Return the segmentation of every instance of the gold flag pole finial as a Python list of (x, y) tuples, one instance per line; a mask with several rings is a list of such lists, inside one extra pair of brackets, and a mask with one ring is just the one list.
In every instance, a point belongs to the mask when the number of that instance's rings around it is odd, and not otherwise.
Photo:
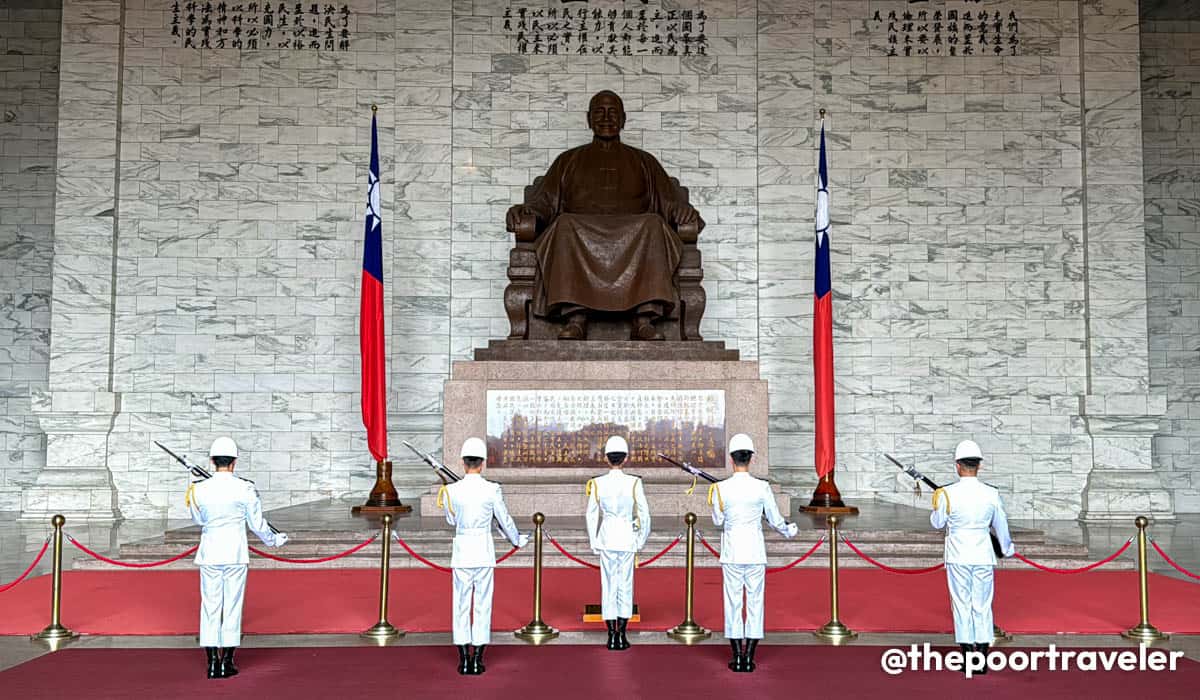
[(378, 107), (377, 104), (372, 104), (371, 107), (373, 113), (375, 113), (378, 111)]
[(819, 115), (822, 120), (824, 120), (826, 115), (826, 109), (824, 108), (820, 108), (819, 111)]

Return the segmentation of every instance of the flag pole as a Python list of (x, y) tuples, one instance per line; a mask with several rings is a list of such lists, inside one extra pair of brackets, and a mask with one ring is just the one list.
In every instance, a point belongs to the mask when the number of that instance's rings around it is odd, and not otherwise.
[(378, 106), (372, 103), (370, 166), (367, 205), (365, 221), (362, 285), (360, 308), (360, 342), (362, 385), (362, 412), (364, 426), (367, 430), (368, 446), (375, 463), (376, 479), (365, 504), (352, 508), (352, 515), (394, 515), (411, 512), (412, 508), (402, 503), (392, 481), (392, 461), (387, 460), (386, 354), (384, 320), (383, 271), (381, 209), (378, 189), (380, 177), (376, 121)]
[(835, 466), (836, 462), (835, 433), (831, 265), (829, 234), (830, 225), (827, 157), (825, 139), (825, 108), (820, 108), (820, 136), (815, 227), (816, 241), (814, 289), (813, 337), (815, 466), (819, 479), (810, 503), (799, 510), (812, 515), (857, 514), (859, 509), (845, 504), (835, 482)]

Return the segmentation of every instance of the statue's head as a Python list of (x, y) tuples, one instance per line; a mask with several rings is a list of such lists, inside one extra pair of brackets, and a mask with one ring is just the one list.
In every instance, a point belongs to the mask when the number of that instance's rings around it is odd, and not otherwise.
[(587, 122), (595, 137), (602, 140), (617, 140), (626, 120), (626, 116), (622, 100), (615, 92), (608, 90), (601, 90), (590, 99), (587, 117)]

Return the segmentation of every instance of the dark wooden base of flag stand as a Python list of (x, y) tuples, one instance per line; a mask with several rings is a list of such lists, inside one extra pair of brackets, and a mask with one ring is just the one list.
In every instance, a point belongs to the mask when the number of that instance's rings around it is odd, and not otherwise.
[(834, 480), (832, 471), (820, 479), (809, 504), (799, 508), (799, 512), (811, 515), (857, 515), (859, 511), (858, 507), (846, 505), (843, 501)]
[(376, 464), (377, 472), (376, 481), (367, 500), (363, 505), (352, 507), (352, 515), (359, 516), (374, 516), (386, 514), (396, 515), (411, 513), (412, 507), (402, 503), (392, 482), (392, 462), (380, 460)]

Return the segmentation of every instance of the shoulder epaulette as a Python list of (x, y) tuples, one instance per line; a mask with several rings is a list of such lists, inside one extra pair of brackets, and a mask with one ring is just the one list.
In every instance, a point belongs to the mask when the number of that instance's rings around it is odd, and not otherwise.
[(595, 497), (597, 503), (599, 503), (599, 499), (598, 488), (595, 483), (595, 478), (593, 478), (588, 480), (585, 487), (585, 497)]
[(949, 496), (946, 492), (944, 487), (935, 490), (933, 494), (933, 501), (932, 506), (934, 510), (938, 510), (940, 499), (944, 497), (946, 502), (946, 513), (949, 514), (951, 507)]

